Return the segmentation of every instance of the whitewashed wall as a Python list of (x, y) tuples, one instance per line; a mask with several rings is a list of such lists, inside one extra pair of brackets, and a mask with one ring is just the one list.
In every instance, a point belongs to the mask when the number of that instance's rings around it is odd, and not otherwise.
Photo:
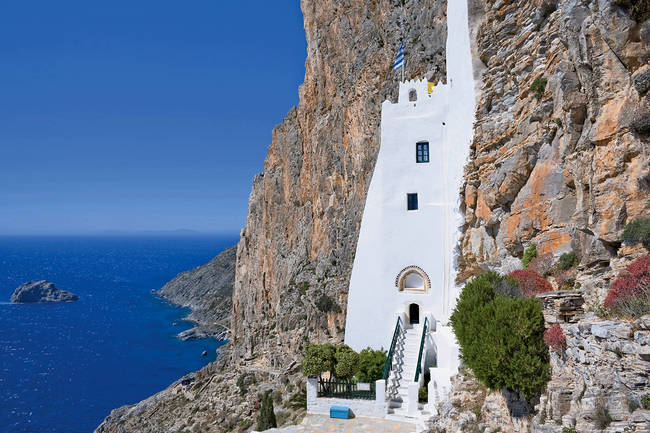
[(344, 399), (321, 397), (317, 397), (317, 389), (318, 383), (316, 378), (308, 378), (306, 386), (307, 388), (307, 414), (316, 414), (329, 415), (331, 406), (341, 406), (350, 408), (354, 417), (360, 417), (382, 418), (387, 414), (388, 406), (385, 399), (385, 385), (384, 381), (377, 381), (376, 385), (377, 395), (375, 400), (350, 399)]
[[(462, 219), (459, 209), (459, 189), (462, 184), (463, 168), (468, 157), (473, 131), (475, 100), (466, 1), (449, 1), (448, 6), (447, 83), (437, 85), (432, 95), (428, 95), (426, 79), (400, 83), (398, 103), (387, 101), (382, 104), (381, 146), (366, 201), (349, 289), (345, 342), (358, 351), (368, 346), (377, 348), (389, 346), (397, 314), (404, 314), (411, 302), (421, 305), (421, 319), (428, 312), (441, 324), (437, 327), (440, 338), (434, 337), (439, 355), (438, 366), (453, 373), (458, 367), (457, 350), (453, 336), (446, 325), (458, 292), (455, 282), (455, 251)], [(411, 265), (420, 266), (431, 279), (431, 290), (425, 294), (399, 292), (395, 285), (395, 278), (402, 269)], [(417, 141), (429, 141), (430, 163), (416, 164), (416, 145)], [(406, 211), (406, 193), (418, 193), (419, 211)], [(410, 103), (408, 95), (410, 89), (417, 90), (417, 101)]]

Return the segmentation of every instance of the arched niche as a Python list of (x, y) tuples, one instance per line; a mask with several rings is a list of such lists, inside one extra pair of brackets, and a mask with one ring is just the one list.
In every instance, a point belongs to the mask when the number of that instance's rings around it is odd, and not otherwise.
[(417, 93), (416, 89), (412, 88), (411, 90), (410, 88), (408, 95), (410, 103), (411, 102), (417, 101)]
[(395, 282), (396, 286), (400, 292), (408, 292), (425, 293), (429, 291), (430, 287), (430, 280), (428, 275), (420, 267), (412, 265), (414, 266), (409, 266), (403, 269), (398, 275)]

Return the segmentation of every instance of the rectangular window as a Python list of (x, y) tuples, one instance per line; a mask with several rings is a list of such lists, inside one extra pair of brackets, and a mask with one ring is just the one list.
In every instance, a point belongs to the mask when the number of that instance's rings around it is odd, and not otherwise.
[(417, 193), (408, 193), (407, 196), (407, 210), (417, 210), (418, 208), (418, 197)]
[(416, 144), (416, 162), (419, 163), (428, 163), (429, 161), (429, 143), (427, 142), (420, 142)]

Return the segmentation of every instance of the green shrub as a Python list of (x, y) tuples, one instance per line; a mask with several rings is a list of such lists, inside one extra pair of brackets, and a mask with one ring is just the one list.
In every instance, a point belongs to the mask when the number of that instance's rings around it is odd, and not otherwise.
[(650, 246), (650, 218), (638, 218), (625, 225), (622, 238), (624, 242), (631, 245), (641, 243), (645, 246)]
[(532, 243), (524, 252), (522, 259), (521, 259), (523, 267), (527, 270), (528, 266), (533, 259), (537, 257), (538, 253), (537, 252), (536, 244)]
[(488, 272), (474, 279), (463, 288), (451, 318), (452, 327), (460, 345), (461, 358), (474, 373), (478, 380), (491, 389), (498, 390), (505, 388), (518, 392), (530, 399), (542, 391), (550, 377), (549, 353), (543, 337), (544, 323), (541, 304), (536, 300), (499, 295), (495, 290), (505, 278), (493, 272)]
[(575, 427), (563, 427), (562, 432), (563, 433), (577, 433), (577, 431)]
[(276, 417), (274, 411), (273, 402), (270, 391), (267, 391), (263, 396), (258, 417), (256, 430), (261, 431), (277, 427)]
[(650, 18), (650, 0), (617, 0), (616, 5), (623, 8), (627, 10), (627, 11), (634, 20), (640, 23)]
[(646, 394), (641, 397), (641, 406), (646, 410), (650, 410), (650, 394)]
[(425, 386), (423, 386), (419, 388), (418, 393), (418, 399), (420, 403), (427, 403), (428, 401), (428, 388)]
[(323, 293), (316, 302), (316, 306), (320, 311), (325, 313), (332, 312), (338, 313), (341, 312), (340, 306), (335, 302), (333, 298)]
[(536, 98), (539, 99), (542, 97), (545, 91), (545, 88), (547, 84), (547, 79), (543, 77), (539, 77), (534, 80), (529, 89), (532, 93), (533, 92)]
[(560, 256), (557, 263), (557, 271), (564, 271), (568, 270), (577, 265), (579, 261), (577, 256), (575, 252), (571, 251), (570, 253), (565, 253)]
[(555, 118), (554, 121), (558, 127), (558, 128), (562, 128), (563, 124), (563, 123), (561, 118)]
[(382, 378), (383, 370), (387, 355), (386, 356), (386, 351), (380, 350), (374, 350), (369, 347), (362, 350), (359, 354), (359, 369), (357, 375), (357, 379), (361, 382), (369, 382), (371, 383)]
[(336, 378), (341, 379), (350, 379), (359, 371), (359, 354), (348, 346), (343, 344), (336, 348), (335, 356), (336, 362), (334, 369)]
[(302, 363), (302, 371), (305, 376), (310, 377), (320, 376), (323, 372), (330, 371), (334, 371), (335, 359), (335, 347), (330, 344), (323, 345), (311, 344), (307, 347), (305, 357)]

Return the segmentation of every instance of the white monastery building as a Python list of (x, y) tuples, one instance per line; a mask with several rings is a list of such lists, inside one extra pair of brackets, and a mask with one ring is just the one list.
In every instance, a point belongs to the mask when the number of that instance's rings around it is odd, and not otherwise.
[(386, 382), (386, 393), (396, 414), (414, 414), (423, 408), (408, 403), (423, 383), (425, 374), (429, 377), (429, 395), (435, 395), (435, 400), (444, 398), (449, 390), (450, 379), (458, 370), (458, 348), (448, 322), (456, 300), (455, 269), (456, 249), (462, 218), (459, 211), (459, 191), (473, 133), (475, 98), (466, 1), (450, 0), (447, 7), (448, 34), (447, 45), (447, 82), (434, 85), (425, 79), (400, 82), (398, 102), (385, 101), (382, 105), (381, 120), (381, 145), (366, 200), (349, 288), (345, 342), (358, 352), (366, 347), (391, 349), (393, 357), (390, 376)]

